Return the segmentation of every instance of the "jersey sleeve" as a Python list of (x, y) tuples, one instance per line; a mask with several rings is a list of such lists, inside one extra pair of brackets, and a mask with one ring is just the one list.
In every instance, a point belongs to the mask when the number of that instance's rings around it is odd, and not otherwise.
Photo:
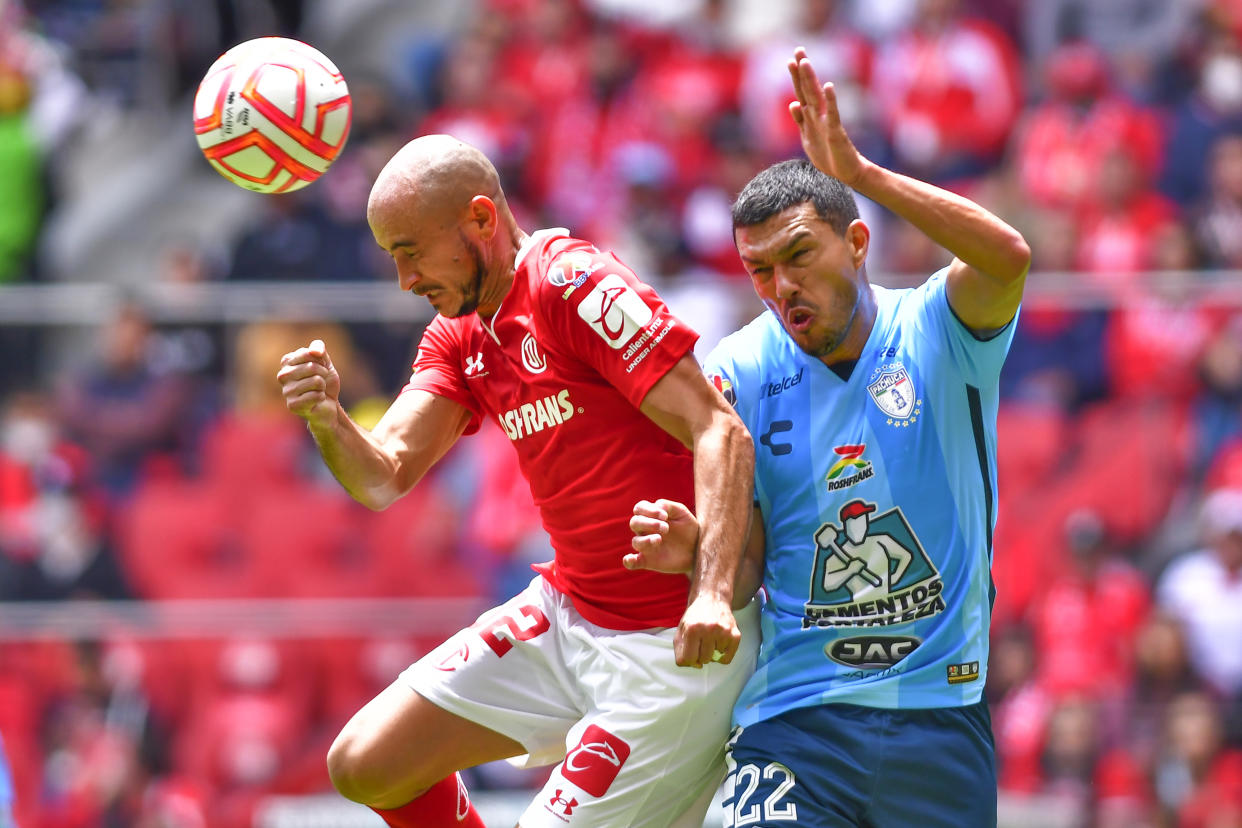
[(437, 315), (424, 331), (412, 368), (410, 379), (401, 391), (422, 390), (453, 400), (471, 411), (471, 418), (464, 432), (467, 436), (477, 431), (481, 424), (481, 410), (478, 402), (467, 387), (460, 368), (461, 358), (459, 341)]
[(947, 268), (934, 273), (923, 285), (913, 289), (907, 301), (912, 301), (917, 326), (926, 338), (949, 354), (967, 381), (976, 386), (996, 383), (1013, 339), (1018, 317), (1017, 313), (1003, 329), (987, 339), (980, 339), (955, 314), (947, 300)]
[(538, 287), (538, 310), (564, 349), (594, 369), (637, 407), (650, 390), (697, 342), (698, 334), (673, 314), (655, 291), (612, 255), (585, 244), (551, 255)]

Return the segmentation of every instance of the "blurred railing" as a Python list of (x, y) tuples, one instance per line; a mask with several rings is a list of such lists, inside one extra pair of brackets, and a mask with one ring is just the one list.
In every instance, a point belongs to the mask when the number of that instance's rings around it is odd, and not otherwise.
[(366, 636), (381, 631), (387, 635), (448, 635), (471, 623), (486, 606), (472, 598), (366, 598), (115, 601), (77, 600), (58, 602), (0, 602), (0, 642), (55, 640), (89, 640), (120, 636), (130, 639), (158, 639), (215, 638), (234, 636), (261, 636), (269, 638), (324, 638)]
[[(154, 321), (162, 323), (240, 323), (270, 320), (299, 321), (383, 322), (394, 321), (426, 322), (432, 314), (426, 302), (415, 296), (403, 296), (393, 281), (364, 282), (251, 282), (161, 283), (120, 285), (99, 283), (44, 283), (0, 286), (0, 326), (64, 326), (97, 324), (107, 320), (116, 307), (128, 300), (140, 301)], [(1082, 309), (1124, 306), (1152, 295), (1179, 303), (1199, 301), (1242, 308), (1242, 271), (1181, 271), (1153, 272), (1125, 279), (1126, 291), (1113, 290), (1099, 274), (1036, 271), (1029, 276), (1025, 296), (1027, 306), (1053, 306)], [(926, 275), (879, 274), (872, 278), (885, 286), (905, 286), (920, 283)], [(720, 289), (750, 299), (750, 286), (745, 278), (721, 281)]]

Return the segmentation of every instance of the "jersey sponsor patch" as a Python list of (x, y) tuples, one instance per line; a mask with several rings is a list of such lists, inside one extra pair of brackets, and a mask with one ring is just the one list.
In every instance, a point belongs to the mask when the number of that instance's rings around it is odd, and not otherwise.
[(572, 290), (582, 285), (589, 276), (601, 267), (604, 263), (593, 261), (591, 254), (581, 251), (573, 251), (558, 258), (549, 268), (547, 272), (547, 277), (550, 283), (558, 287), (570, 286), (562, 298), (567, 298)]
[(959, 664), (951, 664), (946, 666), (946, 670), (947, 682), (952, 685), (972, 682), (978, 679), (980, 675), (980, 666), (978, 661), (973, 661)]
[(564, 778), (592, 796), (603, 796), (616, 778), (629, 755), (631, 748), (624, 740), (592, 723), (584, 732), (578, 744), (567, 753), (561, 771)]
[(898, 506), (876, 515), (876, 504), (856, 499), (845, 504), (839, 512), (840, 524), (829, 522), (822, 524), (813, 537), (816, 549), (802, 628), (890, 626), (932, 616), (944, 611), (943, 584), (939, 574)]
[(577, 307), (578, 315), (585, 321), (614, 349), (621, 349), (637, 332), (652, 320), (654, 313), (633, 288), (628, 285), (622, 277), (616, 274), (608, 274), (597, 283)]
[(722, 395), (731, 406), (736, 407), (736, 395), (733, 385), (729, 379), (720, 374), (713, 373), (708, 375), (708, 380)]
[(557, 427), (581, 411), (569, 400), (569, 389), (562, 389), (560, 392), (523, 403), (519, 406), (504, 412), (499, 417), (499, 423), (506, 434), (513, 442), (549, 428)]
[(839, 458), (830, 468), (825, 479), (828, 491), (832, 492), (847, 488), (875, 476), (874, 468), (870, 461), (864, 458), (865, 444), (834, 446), (833, 451)]
[(845, 666), (865, 670), (881, 670), (889, 668), (906, 657), (922, 644), (922, 639), (914, 636), (886, 636), (876, 635), (836, 639), (825, 646), (825, 654), (834, 661)]

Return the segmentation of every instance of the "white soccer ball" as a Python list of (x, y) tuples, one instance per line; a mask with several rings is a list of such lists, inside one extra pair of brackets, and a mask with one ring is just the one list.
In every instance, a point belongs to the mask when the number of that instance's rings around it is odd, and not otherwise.
[(290, 192), (306, 186), (327, 171), (346, 143), (351, 120), (351, 99), (342, 74), (326, 56), (306, 43), (283, 37), (263, 37), (241, 43), (226, 52), (211, 65), (199, 86), (194, 101), (194, 125), (197, 141), (209, 163), (224, 177), (246, 189), (264, 193)]

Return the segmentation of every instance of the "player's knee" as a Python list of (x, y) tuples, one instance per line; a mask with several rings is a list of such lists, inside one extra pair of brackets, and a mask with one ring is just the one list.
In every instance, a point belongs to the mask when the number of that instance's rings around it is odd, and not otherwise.
[(384, 761), (377, 747), (347, 726), (335, 739), (327, 754), (327, 768), (332, 785), (345, 798), (363, 804), (381, 807), (392, 807), (403, 804), (421, 794), (430, 785), (421, 783), (415, 776), (414, 769), (394, 767), (393, 763)]
[(329, 749), (327, 756), (327, 767), (330, 779), (338, 792), (347, 799), (364, 804), (373, 805), (386, 799), (392, 787), (392, 781), (385, 778), (384, 770), (374, 757), (374, 752), (346, 729), (339, 734)]

